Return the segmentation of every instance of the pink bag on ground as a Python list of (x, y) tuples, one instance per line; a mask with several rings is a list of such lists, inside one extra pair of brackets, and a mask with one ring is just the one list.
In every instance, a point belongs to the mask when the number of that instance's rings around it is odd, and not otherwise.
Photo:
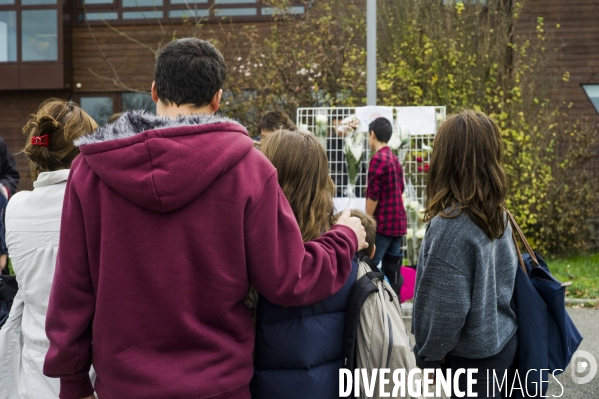
[(413, 298), (415, 289), (416, 270), (410, 267), (403, 266), (401, 269), (401, 273), (404, 278), (404, 281), (400, 293), (400, 302), (402, 303)]

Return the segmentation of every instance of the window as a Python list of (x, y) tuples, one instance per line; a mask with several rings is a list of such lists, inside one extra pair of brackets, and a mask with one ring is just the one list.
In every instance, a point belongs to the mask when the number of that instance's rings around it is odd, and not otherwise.
[(16, 11), (0, 11), (0, 62), (8, 62), (17, 60), (17, 46), (16, 23)]
[(113, 114), (133, 110), (142, 110), (154, 114), (156, 113), (156, 106), (149, 94), (143, 93), (138, 93), (127, 92), (123, 93), (110, 93), (76, 94), (73, 100), (80, 105), (82, 109), (90, 115), (100, 126), (105, 125)]
[[(62, 41), (63, 29), (63, 0), (0, 0), (0, 77), (0, 90), (66, 89), (70, 86), (64, 67), (64, 46)], [(71, 53), (68, 47), (67, 52), (67, 58)]]
[(583, 84), (582, 87), (597, 112), (599, 113), (599, 84)]
[(62, 8), (62, 4), (58, 4), (58, 0), (0, 0), (0, 62), (26, 62), (49, 61), (59, 61), (59, 23), (61, 19), (58, 12)]
[(23, 10), (21, 26), (22, 57), (22, 61), (55, 61), (58, 59), (57, 24), (57, 10), (53, 9), (51, 10)]
[(142, 109), (154, 114), (156, 113), (156, 105), (149, 94), (141, 93), (122, 93), (122, 111), (125, 111), (137, 109)]
[(103, 125), (107, 123), (110, 117), (113, 113), (113, 99), (110, 97), (81, 97), (80, 104), (81, 108), (91, 116), (95, 120), (98, 125)]
[[(236, 20), (264, 20), (285, 12), (295, 15), (306, 13), (306, 3), (302, 0), (292, 0), (287, 8), (280, 9), (267, 6), (264, 1), (252, 0), (77, 0), (77, 19), (79, 23), (86, 21), (100, 25), (102, 20), (111, 21), (123, 21), (120, 23), (130, 23), (137, 20), (149, 20), (149, 23), (155, 23), (151, 20), (167, 18), (199, 18), (217, 20), (221, 18), (230, 18)], [(55, 1), (57, 0), (21, 0), (21, 1), (44, 2)], [(1, 1), (14, 1), (12, 0), (0, 0)]]

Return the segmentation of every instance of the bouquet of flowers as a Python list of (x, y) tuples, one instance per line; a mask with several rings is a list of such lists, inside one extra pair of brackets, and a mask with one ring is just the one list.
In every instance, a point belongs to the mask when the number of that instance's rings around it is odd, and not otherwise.
[(352, 115), (343, 119), (337, 129), (338, 132), (345, 135), (345, 137), (343, 149), (346, 159), (348, 175), (348, 186), (347, 191), (350, 198), (354, 196), (354, 189), (359, 171), (360, 164), (364, 151), (364, 136), (362, 132), (358, 132), (361, 122), (356, 116)]
[(409, 130), (398, 125), (398, 128), (394, 130), (388, 144), (393, 153), (397, 156), (400, 162), (403, 162), (407, 153), (410, 141), (411, 136)]
[(416, 265), (417, 263), (421, 244), (426, 232), (426, 226), (422, 221), (424, 209), (420, 201), (413, 199), (411, 200), (404, 195), (404, 204), (408, 222), (408, 226), (413, 226), (407, 229), (406, 238), (407, 249), (406, 258), (409, 265)]
[(322, 114), (318, 114), (315, 119), (315, 135), (318, 139), (320, 143), (326, 151), (327, 146), (326, 143), (327, 137), (328, 117)]

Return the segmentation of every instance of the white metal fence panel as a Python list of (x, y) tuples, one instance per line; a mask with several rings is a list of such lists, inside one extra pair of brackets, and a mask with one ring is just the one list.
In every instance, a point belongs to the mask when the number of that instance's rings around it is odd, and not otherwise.
[[(413, 236), (424, 227), (418, 220), (418, 213), (426, 202), (426, 185), (428, 168), (434, 137), (440, 124), (445, 120), (446, 109), (443, 105), (434, 107), (393, 107), (393, 125), (395, 130), (409, 131), (410, 137), (407, 144), (398, 150), (398, 157), (403, 169), (406, 186), (404, 202), (408, 216), (409, 235)], [(356, 114), (356, 107), (315, 107), (315, 108), (298, 108), (296, 122), (298, 127), (308, 130), (318, 135), (326, 132), (326, 140), (321, 138), (321, 143), (326, 146), (326, 152), (328, 157), (330, 174), (336, 186), (336, 197), (349, 197), (347, 165), (343, 147), (344, 139), (337, 129), (341, 121), (345, 118)], [(368, 142), (368, 135), (364, 134), (364, 153), (360, 162), (359, 171), (353, 195), (357, 200), (352, 202), (352, 207), (364, 208), (367, 184), (367, 175), (371, 154)]]

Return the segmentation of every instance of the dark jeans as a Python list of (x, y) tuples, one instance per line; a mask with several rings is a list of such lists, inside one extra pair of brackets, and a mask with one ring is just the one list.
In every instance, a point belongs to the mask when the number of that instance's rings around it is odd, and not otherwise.
[(375, 240), (376, 249), (375, 254), (373, 260), (374, 265), (378, 267), (378, 265), (383, 259), (387, 255), (393, 256), (398, 258), (403, 256), (403, 253), (401, 249), (402, 241), (402, 236), (393, 237), (378, 233), (377, 232)]
[[(517, 334), (515, 334), (499, 353), (491, 357), (483, 359), (470, 359), (453, 356), (450, 357), (450, 366), (452, 370), (452, 376), (454, 371), (461, 368), (467, 369), (474, 368), (478, 369), (478, 373), (473, 373), (473, 378), (478, 381), (473, 386), (472, 391), (478, 394), (478, 398), (497, 399), (501, 399), (504, 397), (499, 389), (499, 385), (495, 384), (495, 395), (493, 395), (493, 372), (494, 370), (498, 380), (501, 381), (505, 372), (509, 370), (513, 362), (517, 347)], [(467, 394), (467, 374), (462, 374), (459, 379), (458, 387), (461, 392)], [(505, 394), (507, 385), (509, 390), (512, 381), (509, 381), (509, 372), (508, 379), (504, 382), (503, 391)], [(452, 399), (457, 399), (454, 392)], [(487, 369), (488, 373), (489, 379), (487, 379)], [(489, 394), (487, 396), (487, 385)], [(466, 395), (462, 398), (470, 397)]]
[(376, 235), (375, 242), (376, 248), (373, 260), (373, 264), (378, 267), (379, 262), (381, 262), (381, 268), (388, 280), (391, 286), (399, 297), (401, 289), (404, 280), (401, 274), (401, 267), (403, 256), (401, 248), (402, 240), (402, 236), (393, 237), (377, 233)]

